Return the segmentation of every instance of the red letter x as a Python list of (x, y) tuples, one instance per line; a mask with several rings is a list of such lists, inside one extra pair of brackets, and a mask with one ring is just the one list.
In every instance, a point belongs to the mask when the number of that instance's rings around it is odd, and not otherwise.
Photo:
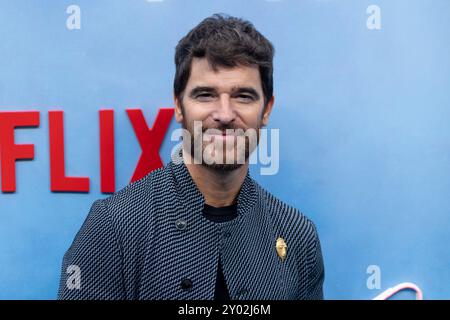
[(148, 173), (162, 166), (163, 166), (159, 153), (159, 149), (174, 113), (174, 108), (161, 108), (156, 117), (153, 127), (149, 130), (141, 109), (128, 109), (126, 110), (142, 150), (142, 153), (131, 180), (133, 182), (142, 178)]

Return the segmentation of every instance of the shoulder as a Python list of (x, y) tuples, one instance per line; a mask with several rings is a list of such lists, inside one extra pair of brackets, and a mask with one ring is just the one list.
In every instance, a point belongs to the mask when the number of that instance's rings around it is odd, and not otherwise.
[(165, 166), (148, 173), (145, 177), (129, 184), (120, 190), (105, 198), (95, 201), (92, 207), (100, 209), (102, 221), (109, 221), (112, 227), (119, 236), (127, 233), (130, 231), (137, 232), (141, 229), (151, 225), (151, 221), (159, 199), (164, 198), (158, 195), (166, 189), (160, 187), (169, 184), (170, 176)]
[(288, 236), (291, 238), (300, 240), (305, 244), (309, 246), (317, 241), (318, 236), (315, 224), (308, 216), (298, 209), (288, 204), (275, 196), (255, 182), (258, 191), (260, 195), (260, 201), (262, 201), (267, 209), (267, 212), (270, 216), (275, 228), (277, 229), (277, 233), (283, 235)]
[(123, 214), (124, 212), (130, 212), (139, 210), (151, 200), (154, 190), (161, 189), (156, 187), (166, 184), (169, 177), (166, 167), (161, 167), (149, 173), (142, 178), (129, 184), (120, 190), (106, 198), (100, 200), (112, 215)]

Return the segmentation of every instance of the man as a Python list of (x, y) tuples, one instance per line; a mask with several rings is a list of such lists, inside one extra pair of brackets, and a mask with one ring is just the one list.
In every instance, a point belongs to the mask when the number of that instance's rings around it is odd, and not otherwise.
[(215, 15), (204, 20), (184, 37), (176, 47), (174, 93), (176, 119), (185, 130), (178, 161), (173, 160), (167, 165), (151, 173), (108, 198), (94, 203), (86, 220), (64, 257), (58, 298), (63, 299), (208, 299), (212, 300), (293, 299), (323, 299), (324, 270), (319, 239), (314, 224), (296, 209), (285, 204), (258, 185), (249, 175), (248, 160), (258, 141), (259, 129), (267, 124), (274, 104), (272, 75), (274, 50), (272, 44), (247, 21), (223, 15)]

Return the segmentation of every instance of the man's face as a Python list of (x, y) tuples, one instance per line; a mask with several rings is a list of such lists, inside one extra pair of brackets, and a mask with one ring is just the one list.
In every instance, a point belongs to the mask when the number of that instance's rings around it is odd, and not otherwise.
[[(247, 159), (256, 146), (260, 128), (267, 124), (274, 100), (273, 96), (264, 110), (264, 98), (259, 70), (257, 67), (239, 66), (232, 68), (219, 67), (217, 71), (213, 70), (206, 58), (193, 58), (190, 76), (180, 102), (175, 96), (176, 113), (176, 120), (183, 125), (183, 128), (188, 130), (192, 138), (188, 148), (184, 144), (184, 150), (189, 152), (194, 159), (202, 164), (215, 169), (230, 170), (239, 168)], [(201, 152), (194, 152), (194, 139), (198, 139)], [(194, 129), (194, 124), (201, 124), (201, 131)], [(252, 144), (252, 137), (256, 137)]]

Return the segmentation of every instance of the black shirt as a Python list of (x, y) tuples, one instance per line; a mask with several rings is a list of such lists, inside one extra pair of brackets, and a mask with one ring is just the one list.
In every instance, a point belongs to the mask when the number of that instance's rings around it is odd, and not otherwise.
[[(205, 204), (203, 212), (203, 215), (209, 220), (220, 223), (221, 222), (229, 221), (237, 217), (237, 204), (232, 205), (223, 207), (215, 207)], [(222, 269), (220, 257), (219, 256), (218, 267), (214, 298), (215, 301), (225, 301), (230, 300), (229, 293), (226, 284)]]

